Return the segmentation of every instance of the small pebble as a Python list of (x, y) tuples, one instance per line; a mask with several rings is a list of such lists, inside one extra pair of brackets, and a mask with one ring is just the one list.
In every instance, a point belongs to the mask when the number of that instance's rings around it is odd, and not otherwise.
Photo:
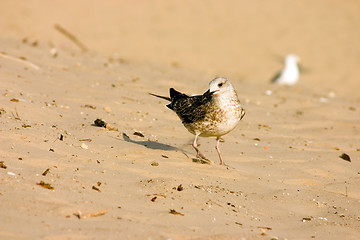
[(109, 107), (104, 107), (104, 110), (108, 113), (112, 112), (111, 111), (111, 108)]
[(88, 149), (88, 145), (87, 145), (84, 143), (82, 143), (81, 146), (81, 148), (86, 149)]

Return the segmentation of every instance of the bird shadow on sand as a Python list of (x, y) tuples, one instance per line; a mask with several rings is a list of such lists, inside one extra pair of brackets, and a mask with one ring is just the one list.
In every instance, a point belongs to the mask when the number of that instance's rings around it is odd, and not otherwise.
[(186, 157), (192, 159), (193, 162), (195, 163), (202, 164), (206, 164), (211, 165), (212, 163), (210, 160), (206, 159), (192, 158), (187, 155), (182, 149), (175, 147), (174, 147), (170, 145), (157, 142), (147, 141), (137, 141), (130, 139), (130, 137), (125, 133), (123, 133), (122, 136), (124, 141), (140, 145), (150, 149), (154, 149), (154, 150), (158, 149), (168, 151), (179, 151), (183, 153)]
[(124, 132), (122, 136), (124, 141), (136, 144), (143, 146), (147, 148), (154, 149), (154, 150), (157, 149), (168, 151), (172, 151), (177, 150), (184, 152), (181, 149), (174, 147), (170, 145), (165, 144), (157, 142), (149, 141), (137, 141), (130, 139), (130, 137), (125, 133)]
[(210, 160), (206, 159), (196, 158), (192, 158), (192, 162), (200, 164), (206, 164), (210, 165), (213, 164)]

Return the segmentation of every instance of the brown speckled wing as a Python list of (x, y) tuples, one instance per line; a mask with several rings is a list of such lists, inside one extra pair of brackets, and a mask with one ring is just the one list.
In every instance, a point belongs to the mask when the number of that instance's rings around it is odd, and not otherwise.
[(213, 93), (209, 91), (206, 92), (202, 95), (192, 96), (190, 97), (184, 94), (180, 93), (176, 91), (176, 93), (170, 90), (171, 93), (175, 93), (175, 95), (171, 94), (171, 98), (172, 102), (167, 106), (171, 109), (175, 111), (183, 123), (191, 123), (196, 122), (202, 120), (205, 116), (209, 108), (210, 102), (211, 102)]

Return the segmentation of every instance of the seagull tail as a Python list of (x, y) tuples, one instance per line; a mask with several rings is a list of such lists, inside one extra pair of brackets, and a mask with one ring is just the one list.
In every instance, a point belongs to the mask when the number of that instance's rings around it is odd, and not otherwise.
[(158, 95), (151, 93), (148, 94), (159, 98), (160, 98), (170, 101), (172, 100), (168, 97)]

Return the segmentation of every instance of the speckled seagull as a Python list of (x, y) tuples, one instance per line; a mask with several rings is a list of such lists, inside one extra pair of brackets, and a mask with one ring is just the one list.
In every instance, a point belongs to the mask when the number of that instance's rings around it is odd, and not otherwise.
[(232, 85), (226, 78), (219, 77), (212, 80), (209, 85), (209, 90), (202, 95), (190, 96), (179, 92), (172, 88), (170, 88), (170, 98), (149, 93), (152, 95), (172, 102), (166, 106), (175, 112), (181, 120), (183, 124), (189, 132), (195, 135), (193, 146), (197, 153), (197, 157), (205, 160), (209, 160), (198, 150), (197, 139), (199, 137), (216, 137), (217, 142), (215, 147), (218, 153), (220, 160), (220, 165), (225, 165), (219, 148), (220, 137), (228, 133), (235, 128), (239, 121), (244, 117), (245, 113), (238, 98), (237, 94)]

